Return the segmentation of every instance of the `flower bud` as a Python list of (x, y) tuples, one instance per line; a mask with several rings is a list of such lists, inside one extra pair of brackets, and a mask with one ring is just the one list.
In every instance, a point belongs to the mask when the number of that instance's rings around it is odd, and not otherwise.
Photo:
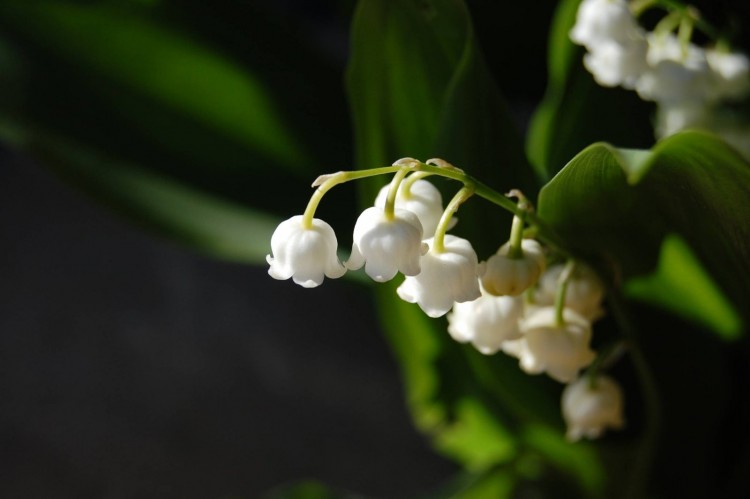
[(746, 55), (735, 52), (728, 52), (717, 50), (706, 50), (706, 58), (710, 68), (716, 77), (717, 85), (717, 91), (722, 98), (733, 99), (745, 97), (750, 90), (750, 61)]
[(709, 101), (716, 98), (718, 89), (716, 78), (710, 70), (706, 57), (705, 50), (693, 44), (689, 44), (685, 47), (674, 34), (657, 34), (653, 33), (648, 36), (648, 47), (647, 60), (650, 68), (642, 74), (635, 86), (636, 91), (642, 99), (655, 101), (661, 104), (673, 105), (682, 102), (692, 102)]
[(626, 42), (640, 31), (639, 27), (625, 0), (584, 0), (580, 5), (577, 13), (576, 22), (570, 33), (570, 38), (577, 44), (585, 46), (592, 51), (603, 42)]
[(433, 238), (425, 240), (431, 249), (420, 259), (421, 271), (417, 276), (407, 276), (405, 280), (397, 289), (398, 295), (404, 300), (410, 303), (417, 303), (426, 314), (431, 317), (439, 317), (447, 313), (456, 301), (458, 303), (475, 300), (481, 296), (478, 280), (478, 260), (476, 254), (469, 241), (450, 235), (446, 235), (444, 241), (444, 251), (438, 252), (434, 251)]
[(498, 252), (487, 260), (482, 277), (482, 284), (487, 292), (497, 296), (506, 295), (517, 296), (534, 284), (545, 267), (545, 257), (541, 246), (537, 241), (530, 239), (523, 239), (522, 244), (523, 255), (519, 258), (511, 258), (507, 256), (510, 248), (510, 242), (503, 245)]
[(562, 412), (568, 428), (566, 436), (569, 441), (577, 441), (584, 437), (591, 439), (598, 438), (607, 427), (618, 429), (624, 427), (623, 408), (623, 397), (621, 388), (612, 378), (605, 376), (597, 376), (592, 381), (589, 377), (585, 376), (567, 385), (562, 394)]
[[(602, 316), (603, 312), (601, 305), (604, 293), (604, 286), (596, 273), (587, 266), (577, 262), (575, 269), (568, 282), (565, 297), (565, 307), (572, 309), (588, 320), (592, 321)], [(552, 266), (540, 276), (534, 297), (535, 305), (550, 306), (554, 304), (558, 290), (560, 276), (566, 266), (562, 264), (557, 264)]]
[(284, 280), (292, 277), (295, 283), (307, 288), (317, 287), (324, 281), (324, 275), (330, 278), (339, 278), (347, 271), (337, 257), (337, 240), (334, 232), (330, 225), (319, 219), (312, 219), (312, 227), (306, 229), (303, 225), (303, 216), (297, 215), (283, 222), (277, 227), (272, 236), (271, 245), (273, 256), (267, 255), (266, 259), (270, 267), (268, 271), (269, 275), (275, 279)]
[(406, 275), (417, 275), (420, 271), (420, 257), (427, 251), (427, 247), (422, 241), (422, 226), (416, 215), (409, 211), (396, 209), (393, 218), (389, 220), (382, 208), (370, 207), (362, 213), (355, 224), (351, 256), (345, 266), (353, 271), (365, 265), (365, 272), (375, 281), (384, 282), (393, 278), (399, 270)]

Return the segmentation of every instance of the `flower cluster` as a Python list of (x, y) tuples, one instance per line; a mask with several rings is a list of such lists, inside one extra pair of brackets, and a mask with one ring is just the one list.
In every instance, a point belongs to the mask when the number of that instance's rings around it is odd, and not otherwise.
[[(400, 272), (405, 278), (396, 291), (400, 299), (416, 304), (430, 317), (448, 316), (448, 333), (457, 341), (471, 344), (482, 354), (490, 355), (501, 351), (518, 359), (520, 368), (530, 374), (545, 374), (557, 381), (567, 384), (563, 405), (571, 439), (598, 436), (605, 427), (621, 424), (621, 399), (610, 394), (613, 381), (606, 378), (592, 385), (579, 373), (594, 362), (596, 354), (591, 348), (592, 322), (603, 315), (604, 285), (592, 270), (577, 261), (547, 266), (548, 252), (537, 240), (525, 237), (525, 216), (531, 213), (529, 203), (519, 191), (508, 194), (519, 199), (517, 203), (482, 192), (478, 194), (514, 211), (514, 218), (508, 242), (481, 263), (469, 240), (447, 233), (455, 221), (453, 217), (459, 206), (475, 193), (476, 183), (461, 171), (444, 161), (436, 159), (424, 163), (405, 157), (389, 167), (358, 172), (341, 172), (320, 177), (313, 185), (317, 187), (305, 212), (281, 223), (272, 236), (269, 274), (276, 279), (292, 279), (302, 286), (313, 287), (322, 283), (324, 276), (337, 279), (347, 271), (362, 268), (376, 282), (390, 281)], [(386, 173), (394, 173), (393, 180), (380, 191), (373, 205), (362, 212), (354, 227), (352, 249), (348, 260), (342, 263), (337, 256), (337, 239), (332, 227), (313, 216), (318, 204), (327, 190), (341, 182)], [(440, 192), (424, 178), (429, 175), (442, 175), (465, 184), (444, 209)], [(601, 386), (599, 391), (576, 389), (582, 383), (586, 386)]]
[[(584, 64), (600, 85), (610, 87), (620, 86), (637, 92), (643, 100), (657, 103), (656, 134), (660, 139), (690, 127), (702, 127), (713, 131), (750, 157), (750, 134), (740, 132), (742, 127), (723, 104), (745, 98), (750, 91), (750, 60), (744, 54), (730, 51), (723, 43), (707, 48), (700, 47), (689, 41), (695, 26), (701, 27), (699, 14), (693, 9), (677, 10), (664, 17), (652, 32), (648, 32), (640, 26), (630, 4), (624, 0), (584, 0), (579, 8), (575, 25), (569, 35), (573, 42), (586, 48)], [(744, 123), (745, 132), (750, 130)]]

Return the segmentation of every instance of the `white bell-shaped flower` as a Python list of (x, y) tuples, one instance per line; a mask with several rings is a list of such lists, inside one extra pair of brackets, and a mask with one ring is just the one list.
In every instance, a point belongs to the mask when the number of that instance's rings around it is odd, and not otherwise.
[(705, 52), (707, 61), (709, 66), (716, 76), (717, 84), (717, 92), (721, 98), (732, 99), (742, 98), (750, 92), (750, 61), (746, 55), (739, 53), (710, 49)]
[(482, 295), (477, 300), (454, 304), (452, 312), (448, 316), (448, 332), (457, 341), (464, 343), (471, 342), (478, 351), (486, 355), (493, 354), (499, 350), (505, 341), (517, 339), (521, 337), (518, 321), (523, 313), (523, 300), (517, 297), (503, 296), (494, 296), (481, 289)]
[[(413, 182), (406, 193), (406, 182), (400, 182), (395, 201), (395, 208), (410, 211), (417, 215), (422, 225), (424, 237), (428, 238), (433, 236), (443, 212), (442, 196), (439, 190), (429, 181), (420, 179)], [(390, 186), (386, 185), (379, 192), (373, 204), (377, 207), (384, 208), (385, 206)], [(451, 220), (455, 223), (455, 218)]]
[(610, 87), (621, 86), (627, 89), (633, 89), (641, 76), (648, 68), (646, 61), (646, 56), (648, 45), (644, 36), (637, 36), (625, 43), (610, 40), (601, 42), (591, 49), (584, 57), (584, 65), (593, 76), (597, 83), (603, 86)]
[(488, 259), (484, 268), (482, 276), (482, 284), (487, 292), (496, 296), (507, 295), (516, 296), (522, 293), (536, 282), (545, 267), (545, 257), (541, 245), (533, 239), (523, 239), (521, 246), (523, 251), (523, 256), (519, 258), (508, 258), (510, 243), (507, 243), (500, 248), (497, 253)]
[(650, 67), (636, 82), (635, 88), (641, 98), (666, 104), (688, 101), (707, 101), (717, 98), (717, 79), (709, 67), (705, 50), (693, 44), (683, 45), (674, 34), (654, 34), (648, 35), (648, 46), (647, 61)]
[(521, 369), (530, 374), (539, 374), (545, 372), (552, 378), (563, 383), (568, 383), (576, 378), (580, 369), (589, 365), (595, 359), (595, 352), (589, 348), (592, 333), (590, 322), (571, 309), (563, 309), (564, 325), (557, 325), (554, 307), (539, 307), (531, 310), (525, 318), (520, 321), (522, 335), (520, 339), (503, 343), (502, 348), (505, 353), (519, 358)]
[(640, 29), (625, 0), (583, 0), (577, 12), (576, 22), (570, 33), (570, 38), (574, 43), (585, 46), (590, 50), (598, 46), (603, 42), (625, 42), (632, 38)]
[(308, 289), (322, 284), (325, 275), (330, 278), (338, 278), (345, 274), (346, 269), (337, 256), (337, 240), (334, 232), (330, 225), (319, 219), (312, 219), (312, 227), (306, 228), (302, 224), (303, 216), (297, 215), (283, 222), (277, 227), (272, 236), (271, 245), (273, 256), (267, 255), (266, 259), (270, 267), (268, 272), (271, 277), (281, 280), (293, 278), (294, 282)]
[[(589, 321), (593, 321), (603, 315), (602, 302), (604, 294), (604, 285), (595, 272), (587, 266), (577, 262), (574, 272), (569, 278), (565, 296), (565, 306), (577, 312)], [(535, 305), (548, 306), (554, 305), (558, 290), (560, 277), (565, 267), (565, 264), (555, 264), (548, 269), (540, 276), (534, 297)]]
[(716, 118), (712, 110), (711, 106), (702, 101), (677, 101), (679, 102), (661, 104), (657, 106), (656, 118), (654, 127), (657, 138), (664, 138), (671, 135), (688, 128), (705, 128), (715, 131), (715, 125), (713, 122)]
[(567, 425), (567, 439), (571, 441), (577, 441), (584, 437), (591, 439), (597, 438), (608, 428), (620, 429), (624, 426), (622, 390), (616, 381), (609, 377), (600, 375), (591, 380), (589, 377), (585, 376), (569, 384), (563, 391), (561, 404), (563, 417)]
[(370, 207), (362, 213), (355, 224), (351, 256), (346, 263), (347, 269), (355, 270), (365, 266), (365, 272), (375, 281), (384, 282), (393, 278), (398, 271), (410, 276), (420, 274), (420, 258), (427, 250), (427, 245), (422, 242), (422, 227), (417, 215), (409, 211), (396, 209), (393, 218), (389, 219), (382, 208)]
[(444, 251), (436, 252), (433, 243), (433, 238), (425, 240), (431, 249), (420, 259), (421, 271), (417, 276), (407, 276), (405, 280), (397, 289), (398, 296), (410, 303), (417, 303), (426, 314), (431, 317), (439, 317), (447, 313), (455, 302), (460, 303), (477, 299), (481, 296), (478, 280), (478, 261), (477, 256), (469, 241), (452, 235), (446, 235), (444, 241)]

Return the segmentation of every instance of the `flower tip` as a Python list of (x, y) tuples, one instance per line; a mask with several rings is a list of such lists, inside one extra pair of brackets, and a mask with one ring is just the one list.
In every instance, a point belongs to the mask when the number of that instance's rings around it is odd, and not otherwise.
[(312, 184), (311, 187), (317, 187), (321, 185), (328, 180), (339, 174), (340, 172), (332, 174), (324, 174), (317, 177)]
[(410, 165), (414, 163), (419, 163), (419, 161), (414, 158), (409, 157), (405, 157), (397, 160), (393, 162), (392, 166), (406, 166)]
[(439, 158), (431, 158), (426, 161), (426, 164), (434, 166), (441, 168), (448, 169), (463, 173), (463, 170), (456, 167), (452, 164), (443, 159)]

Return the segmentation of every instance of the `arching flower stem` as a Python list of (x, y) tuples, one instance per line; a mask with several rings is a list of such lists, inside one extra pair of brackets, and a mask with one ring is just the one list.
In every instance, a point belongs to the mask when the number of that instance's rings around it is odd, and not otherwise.
[(471, 184), (465, 184), (463, 188), (459, 190), (448, 204), (439, 222), (434, 236), (433, 247), (433, 251), (437, 253), (441, 253), (445, 251), (444, 241), (446, 233), (450, 225), (450, 222), (452, 217), (458, 209), (460, 205), (468, 199), (474, 194), (474, 190)]
[[(526, 223), (534, 226), (538, 229), (537, 238), (544, 243), (564, 256), (568, 255), (561, 238), (532, 212), (521, 208), (511, 199), (455, 167), (441, 167), (415, 161), (405, 165), (401, 164), (364, 170), (343, 171), (318, 177), (312, 185), (317, 188), (310, 200), (304, 213), (302, 223), (304, 228), (310, 228), (318, 205), (324, 194), (334, 186), (350, 181), (386, 174), (396, 173), (402, 169), (424, 176), (435, 175), (461, 182), (466, 186), (470, 186), (474, 194), (500, 207), (519, 217)], [(412, 177), (406, 177), (408, 182)]]
[(423, 179), (432, 175), (435, 173), (423, 172), (415, 172), (410, 175), (403, 181), (402, 188), (402, 194), (406, 200), (411, 197), (411, 188), (416, 181)]
[(402, 166), (400, 170), (395, 174), (390, 184), (384, 210), (386, 220), (392, 221), (395, 217), (395, 203), (400, 184), (410, 171), (410, 168)]
[(620, 340), (609, 344), (601, 350), (599, 352), (596, 358), (586, 372), (591, 388), (596, 388), (596, 380), (599, 375), (608, 369), (618, 361), (628, 350), (628, 344), (624, 341)]
[(576, 263), (575, 260), (569, 259), (559, 277), (558, 286), (555, 302), (555, 321), (557, 326), (560, 327), (564, 326), (565, 322), (564, 317), (564, 311), (567, 288), (571, 278), (575, 270)]

